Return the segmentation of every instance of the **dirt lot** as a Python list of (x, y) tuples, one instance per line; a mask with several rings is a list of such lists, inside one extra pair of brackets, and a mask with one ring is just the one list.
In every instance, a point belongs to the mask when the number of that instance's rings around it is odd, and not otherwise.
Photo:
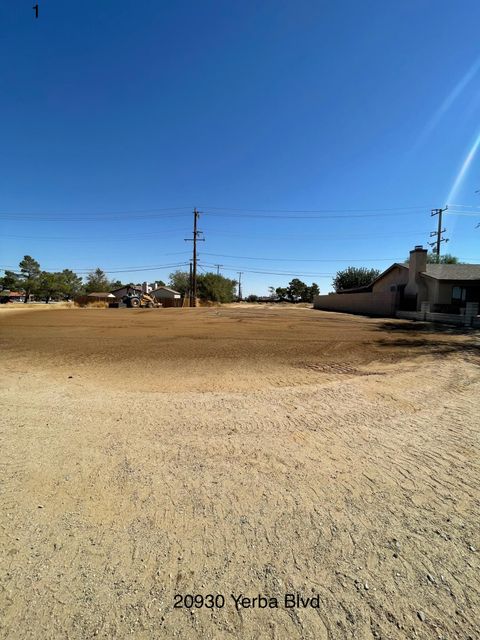
[[(111, 310), (28, 308), (0, 309), (0, 404), (1, 520), (0, 629), (2, 638), (68, 639), (103, 638), (171, 639), (329, 639), (480, 638), (480, 492), (479, 488), (480, 334), (393, 320), (377, 320), (303, 309), (261, 306), (240, 308)], [(224, 594), (224, 607), (174, 608), (174, 594)], [(278, 608), (237, 607), (230, 594), (277, 599)], [(308, 607), (285, 607), (285, 594), (300, 594)]]

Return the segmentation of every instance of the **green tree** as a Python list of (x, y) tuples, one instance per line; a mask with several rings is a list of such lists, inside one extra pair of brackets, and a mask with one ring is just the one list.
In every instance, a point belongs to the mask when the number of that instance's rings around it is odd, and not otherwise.
[(290, 282), (288, 286), (288, 291), (287, 295), (288, 299), (292, 302), (297, 302), (301, 301), (303, 297), (305, 297), (306, 293), (307, 285), (303, 282), (297, 278), (293, 278)]
[(306, 287), (305, 293), (304, 294), (304, 298), (302, 298), (302, 302), (313, 302), (314, 296), (319, 295), (320, 291), (319, 287), (316, 283), (312, 283), (311, 287)]
[(61, 292), (62, 296), (66, 299), (73, 298), (81, 294), (84, 289), (82, 278), (69, 269), (64, 269), (59, 275), (61, 286)]
[(287, 287), (278, 287), (274, 289), (278, 300), (282, 301), (287, 300), (289, 292)]
[(48, 272), (42, 271), (39, 276), (38, 284), (36, 288), (36, 294), (42, 298), (48, 304), (50, 300), (61, 296), (63, 292), (62, 274), (58, 272)]
[(40, 272), (41, 274), (40, 264), (30, 256), (26, 255), (20, 262), (19, 265), (21, 276), (21, 285), (25, 292), (25, 302), (27, 304), (30, 294), (35, 293), (40, 283)]
[(197, 279), (197, 291), (199, 298), (216, 302), (225, 303), (232, 302), (235, 298), (235, 292), (237, 281), (230, 279), (218, 274), (207, 272), (207, 273), (199, 275)]
[(0, 280), (0, 284), (3, 289), (11, 291), (17, 289), (20, 285), (20, 280), (18, 275), (12, 271), (6, 270), (3, 277)]
[(459, 260), (456, 256), (449, 254), (440, 255), (440, 257), (433, 253), (427, 253), (427, 263), (442, 264), (461, 264)]
[(190, 284), (190, 277), (188, 272), (177, 270), (169, 275), (169, 286), (180, 293), (184, 297), (189, 290)]
[(85, 288), (86, 293), (99, 292), (108, 292), (111, 288), (111, 284), (105, 272), (99, 268), (98, 268), (88, 274), (86, 283)]
[(299, 302), (312, 302), (314, 295), (318, 295), (320, 291), (318, 286), (315, 282), (310, 286), (303, 282), (297, 278), (293, 278), (290, 282), (287, 287), (277, 287), (275, 290), (271, 286), (269, 290), (274, 290), (276, 294), (277, 298), (282, 301), (287, 300), (294, 303)]
[(374, 280), (380, 275), (380, 271), (377, 269), (370, 269), (363, 267), (354, 267), (350, 266), (343, 270), (337, 272), (332, 284), (336, 292), (347, 289), (369, 285)]

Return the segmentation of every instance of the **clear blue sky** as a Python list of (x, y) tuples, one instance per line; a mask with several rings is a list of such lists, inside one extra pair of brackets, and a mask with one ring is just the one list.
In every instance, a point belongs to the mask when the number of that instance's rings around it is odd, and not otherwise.
[[(382, 268), (406, 257), (412, 245), (426, 242), (435, 225), (429, 210), (451, 202), (476, 208), (450, 208), (470, 215), (445, 215), (449, 251), (468, 261), (480, 262), (480, 193), (480, 161), (475, 148), (463, 178), (451, 194), (460, 169), (480, 133), (480, 69), (478, 41), (480, 6), (477, 0), (350, 1), (164, 2), (157, 0), (81, 1), (39, 0), (40, 18), (35, 20), (31, 0), (0, 3), (0, 113), (2, 125), (0, 164), (0, 267), (15, 266), (25, 253), (34, 256), (45, 269), (101, 267), (125, 282), (166, 278), (173, 268), (141, 269), (186, 262), (192, 245), (183, 241), (191, 227), (191, 210), (195, 205), (205, 213), (200, 220), (207, 241), (199, 248), (203, 265), (223, 263), (223, 274), (234, 277), (239, 267), (244, 273), (244, 293), (266, 294), (269, 285), (280, 286), (296, 275), (329, 291), (332, 273), (349, 264)], [(272, 275), (253, 271), (287, 272), (292, 275)], [(114, 274), (117, 269), (141, 270)], [(282, 213), (287, 210), (319, 213)]]

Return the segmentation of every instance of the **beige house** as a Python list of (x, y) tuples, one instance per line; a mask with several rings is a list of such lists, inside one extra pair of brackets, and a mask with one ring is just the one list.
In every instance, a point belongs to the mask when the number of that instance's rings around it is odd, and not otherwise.
[(149, 295), (153, 297), (165, 307), (178, 307), (182, 306), (182, 297), (180, 293), (168, 287), (162, 285), (151, 291)]
[(368, 285), (331, 294), (315, 296), (314, 307), (318, 309), (384, 316), (395, 316), (398, 311), (417, 312), (428, 309), (431, 313), (456, 314), (463, 314), (467, 308), (474, 309), (471, 305), (480, 304), (480, 264), (427, 264), (427, 250), (417, 245), (410, 253), (409, 263), (395, 263)]

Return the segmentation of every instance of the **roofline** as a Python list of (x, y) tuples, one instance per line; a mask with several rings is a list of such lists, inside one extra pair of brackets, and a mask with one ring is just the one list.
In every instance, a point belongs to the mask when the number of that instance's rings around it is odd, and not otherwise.
[(406, 264), (402, 263), (395, 262), (378, 276), (378, 277), (371, 282), (369, 286), (373, 286), (376, 282), (382, 278), (388, 273), (396, 267), (401, 267), (408, 270), (409, 268)]
[(385, 270), (381, 273), (372, 281), (368, 284), (348, 289), (343, 289), (337, 292), (338, 293), (358, 292), (367, 290), (374, 286), (374, 284), (382, 278), (388, 273), (396, 267), (401, 267), (408, 270), (408, 266), (405, 264), (396, 262), (391, 265)]
[(156, 288), (156, 289), (150, 291), (150, 294), (160, 290), (166, 290), (176, 294), (181, 295), (181, 293), (166, 286), (161, 285), (161, 286)]
[(444, 282), (476, 282), (480, 281), (480, 277), (471, 278), (451, 277), (440, 277), (429, 274), (426, 272), (420, 272), (420, 275), (431, 279)]
[(143, 291), (141, 287), (136, 285), (125, 285), (123, 286), (118, 288), (110, 291), (110, 293), (114, 293), (123, 289), (128, 288), (132, 288), (136, 290)]

